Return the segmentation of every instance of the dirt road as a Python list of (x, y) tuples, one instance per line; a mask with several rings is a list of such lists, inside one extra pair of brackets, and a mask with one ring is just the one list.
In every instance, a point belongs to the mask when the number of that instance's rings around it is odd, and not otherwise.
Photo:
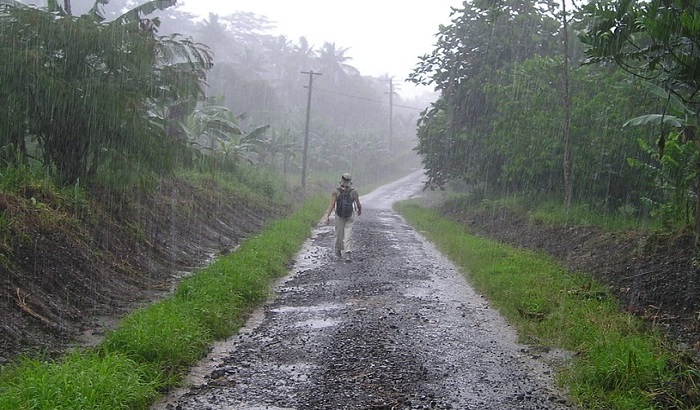
[(293, 271), (276, 286), (274, 297), (254, 315), (239, 335), (216, 345), (210, 355), (190, 374), (190, 387), (175, 392), (152, 409), (273, 409), (571, 409), (553, 384), (551, 370), (523, 345), (517, 344), (514, 332), (488, 302), (472, 290), (455, 267), (391, 210), (390, 203), (421, 192), (420, 173), (361, 197), (365, 211), (355, 224), (355, 259), (349, 263), (337, 259), (332, 250), (333, 227), (320, 225), (298, 256)]

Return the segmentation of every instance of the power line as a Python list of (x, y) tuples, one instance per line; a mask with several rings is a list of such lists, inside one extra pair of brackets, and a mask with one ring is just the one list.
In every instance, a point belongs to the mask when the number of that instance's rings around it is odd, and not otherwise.
[[(327, 90), (316, 87), (313, 90), (342, 96), (357, 99), (384, 105), (390, 105), (385, 102), (372, 99), (360, 96), (353, 95), (335, 91)], [(419, 108), (401, 105), (397, 104), (393, 104), (394, 107), (398, 107), (415, 110), (423, 112), (424, 108)]]

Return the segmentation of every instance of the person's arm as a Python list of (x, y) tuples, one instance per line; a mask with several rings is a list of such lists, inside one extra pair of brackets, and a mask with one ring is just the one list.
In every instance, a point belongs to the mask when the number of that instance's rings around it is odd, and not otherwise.
[(336, 197), (335, 193), (332, 193), (328, 209), (325, 215), (325, 218), (326, 224), (330, 224), (330, 215), (334, 208), (335, 207)]
[(355, 201), (356, 206), (357, 210), (357, 215), (360, 216), (362, 212), (362, 206), (360, 202), (359, 195), (360, 194), (356, 194)]

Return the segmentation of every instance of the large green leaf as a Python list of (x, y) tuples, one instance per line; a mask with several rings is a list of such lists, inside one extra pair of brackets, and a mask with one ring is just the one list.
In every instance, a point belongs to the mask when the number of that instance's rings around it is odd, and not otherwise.
[(115, 20), (120, 24), (127, 24), (137, 22), (140, 20), (142, 15), (147, 15), (159, 10), (164, 10), (176, 4), (176, 0), (153, 0), (138, 6), (130, 10), (119, 17)]
[(685, 114), (692, 113), (682, 101), (675, 95), (671, 93), (667, 90), (657, 85), (650, 82), (642, 82), (641, 84), (646, 90), (660, 98), (662, 100), (666, 100), (668, 103), (668, 107), (672, 112)]
[(103, 8), (102, 6), (108, 4), (110, 0), (96, 0), (92, 8), (88, 11), (87, 15), (92, 17), (94, 21), (101, 22), (105, 20)]
[(660, 125), (661, 123), (675, 127), (680, 128), (684, 126), (685, 122), (681, 119), (677, 117), (671, 115), (655, 114), (648, 114), (646, 115), (638, 116), (626, 122), (623, 127), (631, 126), (648, 125)]
[(217, 118), (210, 118), (206, 120), (206, 125), (208, 129), (216, 130), (225, 133), (229, 133), (239, 135), (243, 133), (238, 126), (232, 122), (225, 119)]
[(245, 136), (247, 140), (260, 140), (261, 138), (270, 127), (269, 123), (268, 125), (266, 125), (260, 126), (250, 132)]

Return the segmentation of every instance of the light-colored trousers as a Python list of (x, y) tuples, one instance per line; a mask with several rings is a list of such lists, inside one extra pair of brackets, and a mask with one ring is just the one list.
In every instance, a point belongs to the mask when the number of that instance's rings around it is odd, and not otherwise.
[(335, 215), (335, 250), (343, 250), (347, 253), (352, 251), (352, 230), (354, 222), (354, 215), (348, 218), (342, 218)]

